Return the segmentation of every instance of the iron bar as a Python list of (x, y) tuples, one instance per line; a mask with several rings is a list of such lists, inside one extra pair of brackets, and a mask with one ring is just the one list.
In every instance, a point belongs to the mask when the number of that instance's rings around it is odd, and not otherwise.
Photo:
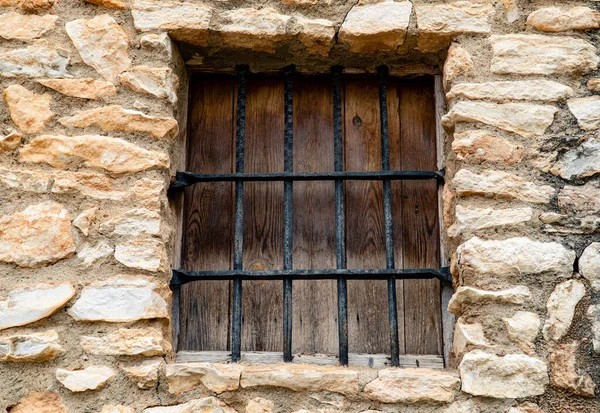
[[(286, 69), (284, 80), (284, 173), (292, 173), (293, 169), (293, 81), (292, 77), (293, 71), (293, 67)], [(292, 270), (293, 266), (293, 181), (289, 180), (284, 180), (284, 224), (283, 245), (284, 249), (283, 266), (283, 270)], [(292, 336), (293, 318), (292, 311), (293, 307), (292, 298), (292, 278), (286, 277), (283, 282), (283, 356), (284, 362), (291, 362), (293, 357), (292, 354)]]

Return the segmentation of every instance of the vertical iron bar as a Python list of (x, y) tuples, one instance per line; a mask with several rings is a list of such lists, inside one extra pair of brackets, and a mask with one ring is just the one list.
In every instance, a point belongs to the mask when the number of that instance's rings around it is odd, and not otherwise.
[[(342, 112), (341, 79), (342, 66), (332, 67), (333, 85), (333, 104), (334, 126), (334, 167), (335, 171), (343, 171), (344, 167), (343, 156)], [(339, 277), (337, 281), (338, 305), (338, 326), (339, 348), (339, 363), (344, 366), (348, 365), (348, 327), (347, 304), (347, 281), (345, 277)], [(345, 221), (344, 190), (344, 185), (343, 180), (335, 180), (336, 231), (336, 265), (337, 269), (346, 269)]]
[[(381, 66), (377, 68), (378, 73), (381, 134), (382, 166), (382, 170), (386, 171), (390, 170), (390, 158), (388, 128), (387, 99), (386, 85), (388, 72), (387, 66)], [(386, 254), (386, 269), (394, 269), (395, 265), (392, 213), (392, 202), (391, 181), (388, 179), (383, 180), (384, 204), (384, 218), (385, 232)], [(398, 324), (397, 303), (395, 277), (388, 278), (388, 305), (390, 329), (391, 357), (391, 362), (392, 366), (399, 366), (399, 347)]]
[[(285, 69), (284, 88), (284, 172), (293, 172), (293, 81), (292, 77), (294, 68), (292, 66)], [(293, 182), (287, 179), (284, 183), (284, 224), (283, 245), (284, 249), (283, 266), (284, 270), (289, 270), (293, 269), (292, 251), (293, 251)], [(288, 277), (283, 281), (283, 290), (284, 294), (283, 301), (283, 354), (284, 362), (292, 362), (292, 324), (293, 320), (292, 309), (292, 279)]]
[[(246, 115), (246, 77), (248, 70), (248, 66), (236, 66), (237, 76), (237, 96), (236, 119), (236, 173), (244, 173), (244, 168), (245, 119)], [(234, 262), (234, 270), (243, 270), (243, 247), (244, 211), (243, 207), (244, 199), (244, 183), (241, 181), (236, 181), (235, 188), (235, 207)], [(239, 362), (241, 358), (242, 303), (242, 278), (236, 277), (233, 284), (232, 339), (232, 362)]]

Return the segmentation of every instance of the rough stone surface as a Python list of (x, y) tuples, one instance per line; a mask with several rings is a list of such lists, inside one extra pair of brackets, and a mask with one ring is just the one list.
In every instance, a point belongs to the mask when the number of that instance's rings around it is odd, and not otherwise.
[(458, 195), (462, 197), (473, 195), (482, 195), (488, 197), (496, 197), (514, 199), (539, 204), (543, 204), (548, 203), (555, 192), (554, 187), (547, 185), (539, 185), (512, 174), (501, 171), (486, 170), (479, 175), (465, 169), (461, 169), (454, 176), (452, 183), (456, 190)]
[(67, 66), (70, 61), (70, 54), (68, 50), (51, 46), (46, 42), (41, 40), (32, 45), (21, 49), (15, 49), (0, 53), (0, 76), (11, 78), (19, 76), (30, 77), (71, 77), (67, 71)]
[(579, 259), (579, 273), (590, 282), (591, 286), (594, 291), (600, 291), (600, 242), (594, 242), (586, 247)]
[(505, 103), (501, 104), (486, 102), (461, 101), (456, 103), (446, 115), (442, 119), (445, 126), (452, 127), (459, 122), (463, 122), (480, 123), (496, 127), (503, 130), (516, 133), (525, 137), (542, 136), (546, 130), (554, 121), (554, 116), (558, 111), (557, 107), (546, 105), (540, 105), (528, 103)]
[(529, 288), (522, 286), (516, 286), (508, 289), (497, 291), (490, 291), (478, 289), (471, 287), (462, 286), (457, 288), (448, 305), (448, 312), (458, 315), (462, 312), (464, 306), (492, 303), (511, 304), (524, 304), (531, 296)]
[(53, 330), (44, 332), (40, 332), (28, 334), (16, 334), (8, 336), (0, 336), (0, 362), (43, 362), (52, 360), (64, 353), (64, 349), (60, 344), (57, 332)]
[(0, 182), (4, 188), (17, 189), (23, 191), (40, 194), (48, 192), (49, 179), (48, 175), (42, 172), (8, 169), (0, 167)]
[(270, 400), (258, 397), (249, 400), (245, 411), (247, 413), (272, 413), (274, 406), (274, 402)]
[(108, 8), (121, 9), (127, 8), (126, 4), (118, 0), (84, 0), (85, 2), (96, 5)]
[(465, 322), (463, 317), (460, 317), (457, 321), (454, 327), (454, 332), (452, 345), (454, 354), (458, 356), (478, 347), (487, 347), (488, 345), (484, 334), (482, 325), (479, 323), (469, 323)]
[(45, 128), (45, 125), (53, 119), (55, 115), (50, 109), (50, 104), (52, 100), (51, 96), (47, 94), (35, 94), (24, 87), (19, 85), (12, 85), (4, 90), (4, 99), (9, 108), (11, 117), (15, 124), (23, 131), (27, 133), (36, 133)]
[(565, 389), (575, 394), (587, 397), (594, 397), (596, 387), (592, 378), (589, 374), (585, 373), (579, 374), (576, 368), (576, 352), (579, 345), (576, 341), (571, 343), (559, 344), (549, 356), (550, 370), (550, 377), (552, 385), (558, 388)]
[(452, 402), (460, 387), (460, 380), (455, 374), (443, 371), (421, 368), (392, 368), (379, 370), (378, 378), (370, 382), (365, 386), (364, 391), (365, 395), (372, 400), (384, 403), (399, 403), (410, 404), (422, 402), (438, 402), (447, 403)]
[(508, 412), (509, 413), (544, 413), (537, 404), (528, 402), (524, 402), (526, 403), (519, 404), (518, 406), (510, 408)]
[(149, 360), (145, 360), (140, 364), (125, 366), (121, 366), (122, 369), (131, 381), (132, 381), (141, 389), (149, 389), (156, 388), (159, 378), (159, 373), (164, 363), (163, 359), (151, 359)]
[(167, 169), (169, 164), (169, 160), (166, 154), (160, 152), (147, 150), (121, 139), (97, 135), (66, 136), (58, 135), (43, 135), (34, 139), (20, 150), (19, 161), (23, 162), (46, 163), (56, 168), (64, 168), (70, 165), (81, 163), (88, 167), (99, 168), (116, 173), (127, 173), (143, 171), (152, 168)]
[(558, 341), (567, 333), (572, 323), (576, 306), (585, 294), (585, 286), (580, 280), (568, 280), (557, 285), (551, 295), (547, 303), (547, 318), (543, 328), (543, 335), (546, 340)]
[(588, 320), (591, 325), (592, 339), (594, 351), (596, 354), (600, 354), (600, 305), (590, 305), (586, 313)]
[(511, 24), (518, 20), (520, 15), (519, 12), (518, 4), (518, 0), (501, 0), (502, 4), (506, 12), (507, 23)]
[(186, 403), (171, 406), (159, 407), (153, 407), (142, 410), (142, 413), (217, 413), (238, 413), (236, 410), (228, 406), (223, 402), (214, 397), (204, 397), (206, 398), (192, 400)]
[(452, 148), (458, 160), (468, 162), (487, 162), (508, 165), (513, 165), (518, 163), (524, 158), (524, 150), (523, 146), (511, 143), (506, 140), (493, 135), (484, 130), (470, 130), (455, 135), (452, 144)]
[(85, 266), (90, 266), (94, 264), (103, 262), (114, 253), (114, 248), (105, 242), (101, 241), (94, 245), (91, 245), (87, 243), (83, 245), (78, 253), (77, 252), (77, 257), (82, 261)]
[(92, 224), (95, 219), (96, 214), (98, 211), (98, 207), (90, 207), (81, 212), (73, 221), (73, 226), (77, 228), (81, 231), (83, 235), (88, 236), (90, 228)]
[(154, 356), (163, 355), (170, 350), (170, 345), (164, 338), (162, 332), (154, 328), (137, 328), (127, 329), (123, 328), (101, 337), (81, 336), (81, 347), (87, 354), (98, 355), (121, 356), (134, 356), (138, 355), (147, 356)]
[(339, 31), (338, 38), (340, 42), (348, 44), (351, 52), (360, 53), (373, 53), (377, 51), (394, 51), (404, 43), (412, 9), (412, 3), (407, 1), (398, 2), (390, 1), (385, 1), (377, 3), (357, 4), (348, 13)]
[(565, 74), (584, 74), (596, 69), (600, 61), (596, 53), (596, 48), (590, 43), (578, 38), (550, 36), (529, 34), (509, 34), (507, 35), (493, 35), (490, 39), (493, 54), (491, 72), (498, 74), (540, 75)]
[(358, 372), (344, 368), (334, 367), (325, 367), (309, 365), (300, 365), (288, 364), (286, 365), (275, 365), (255, 366), (247, 367), (242, 373), (240, 384), (242, 388), (247, 388), (265, 386), (286, 388), (295, 391), (311, 391), (324, 390), (336, 393), (347, 394), (354, 394), (358, 393)]
[(145, 66), (136, 66), (118, 76), (122, 85), (136, 92), (149, 94), (159, 98), (166, 98), (172, 103), (177, 103), (177, 92), (179, 85), (179, 79), (170, 68), (153, 68)]
[(68, 211), (61, 205), (50, 201), (28, 207), (23, 211), (0, 217), (0, 261), (14, 263), (19, 266), (33, 268), (53, 263), (73, 255), (75, 251), (75, 247), (71, 232), (71, 223)]
[(104, 14), (88, 20), (84, 19), (79, 19), (66, 23), (66, 31), (82, 59), (86, 64), (94, 68), (102, 77), (111, 82), (116, 83), (118, 79), (118, 75), (129, 68), (131, 63), (128, 53), (128, 44), (129, 40), (127, 34), (111, 16)]
[(588, 90), (598, 92), (600, 92), (600, 79), (598, 78), (593, 78), (588, 81), (587, 86)]
[(59, 394), (52, 392), (32, 392), (24, 398), (15, 406), (11, 409), (11, 413), (69, 413), (67, 409), (61, 401)]
[(445, 91), (448, 91), (452, 86), (455, 79), (460, 76), (469, 73), (473, 68), (473, 61), (471, 56), (467, 50), (462, 47), (457, 43), (452, 43), (448, 50), (447, 57), (443, 67), (443, 86)]
[(166, 375), (169, 386), (169, 392), (173, 394), (178, 394), (195, 388), (200, 384), (204, 385), (210, 392), (221, 393), (238, 389), (240, 384), (240, 378), (244, 367), (237, 364), (197, 363), (178, 363), (176, 364), (168, 364), (166, 368)]
[(447, 95), (447, 99), (463, 98), (480, 100), (481, 99), (497, 101), (522, 100), (561, 101), (574, 96), (575, 93), (573, 89), (557, 82), (546, 80), (533, 80), (529, 81), (505, 81), (482, 83), (463, 83), (453, 86)]
[(575, 186), (565, 185), (560, 191), (558, 195), (558, 204), (560, 208), (564, 210), (582, 213), (595, 213), (600, 211), (600, 183), (596, 182), (588, 182), (584, 185), (580, 186)]
[(291, 32), (292, 35), (297, 35), (299, 40), (306, 48), (309, 53), (323, 56), (327, 56), (333, 45), (336, 33), (334, 25), (331, 21), (324, 19), (309, 19), (302, 16), (297, 16), (295, 19), (295, 27)]
[(523, 311), (517, 311), (511, 318), (503, 318), (503, 320), (507, 330), (509, 339), (516, 342), (534, 342), (538, 334), (540, 325), (540, 318), (536, 313)]
[(54, 28), (58, 16), (49, 14), (41, 16), (37, 15), (25, 15), (13, 12), (0, 14), (0, 37), (9, 40), (27, 40), (39, 38)]
[(477, 396), (497, 398), (519, 398), (539, 395), (544, 393), (545, 385), (549, 382), (546, 364), (539, 359), (520, 354), (511, 354), (501, 357), (478, 350), (474, 350), (464, 356), (459, 368), (462, 382), (462, 391)]
[[(143, 35), (140, 39), (140, 46), (144, 49), (152, 51), (164, 55), (167, 59), (171, 60), (173, 53), (173, 43), (167, 33), (148, 33), (150, 34)], [(184, 4), (189, 5), (189, 3), (181, 3)]]
[(288, 38), (286, 27), (291, 17), (287, 15), (280, 14), (273, 7), (266, 7), (261, 9), (249, 8), (243, 8), (231, 10), (222, 13), (221, 15), (227, 23), (220, 27), (219, 33), (223, 41), (229, 46), (235, 48), (241, 48), (270, 53), (274, 53), (277, 46), (280, 42)]
[(162, 219), (158, 212), (144, 208), (137, 208), (128, 211), (121, 215), (117, 216), (102, 223), (99, 228), (99, 232), (109, 235), (122, 235), (136, 237), (144, 235), (156, 236), (160, 235), (160, 231)]
[(136, 240), (125, 241), (115, 246), (115, 259), (127, 267), (154, 272), (159, 271), (164, 268), (167, 263), (167, 257), (164, 243), (154, 239), (134, 239)]
[(116, 371), (109, 367), (103, 366), (90, 366), (83, 369), (77, 370), (56, 369), (56, 378), (65, 387), (73, 392), (82, 392), (90, 390), (96, 390), (102, 388), (111, 379), (117, 375)]
[(531, 221), (533, 214), (533, 209), (528, 207), (522, 208), (501, 209), (491, 208), (483, 208), (465, 207), (461, 205), (456, 205), (456, 218), (455, 222), (448, 230), (449, 236), (453, 237), (465, 232), (470, 232), (488, 228), (501, 227), (519, 224)]
[(64, 95), (72, 97), (95, 100), (104, 97), (111, 97), (117, 95), (117, 89), (112, 83), (104, 81), (87, 78), (83, 78), (81, 79), (41, 79), (37, 81), (44, 86), (59, 92)]
[(546, 32), (560, 32), (572, 30), (583, 30), (596, 29), (600, 28), (600, 14), (588, 7), (573, 7), (569, 9), (565, 9), (557, 7), (549, 7), (539, 9), (531, 13), (527, 19), (527, 25), (535, 28), (538, 30)]
[(600, 232), (600, 217), (595, 216), (593, 215), (576, 217), (563, 214), (549, 212), (540, 214), (539, 218), (542, 223), (546, 224), (544, 227), (544, 231), (549, 233), (570, 234), (591, 234)]
[(130, 322), (144, 319), (163, 318), (169, 318), (169, 310), (166, 302), (169, 292), (166, 286), (160, 285), (158, 281), (151, 280), (146, 278), (122, 275), (105, 281), (96, 281), (83, 288), (80, 297), (68, 311), (73, 318), (80, 321)]
[(23, 136), (22, 134), (16, 131), (13, 131), (8, 134), (4, 136), (0, 136), (0, 152), (10, 152), (16, 150), (21, 144)]
[(600, 109), (600, 96), (589, 96), (587, 97), (570, 99), (567, 103), (570, 110), (577, 119), (579, 127), (584, 130), (594, 130), (600, 128), (600, 116), (598, 112)]

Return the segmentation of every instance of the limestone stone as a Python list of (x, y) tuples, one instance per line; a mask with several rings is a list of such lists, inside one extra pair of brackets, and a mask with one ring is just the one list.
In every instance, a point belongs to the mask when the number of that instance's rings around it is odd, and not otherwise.
[(579, 374), (576, 368), (576, 352), (580, 343), (572, 342), (571, 343), (559, 344), (552, 352), (549, 357), (550, 367), (550, 377), (552, 385), (558, 388), (565, 389), (575, 394), (587, 397), (594, 397), (595, 389), (595, 385), (593, 380), (589, 374), (585, 373)]
[(524, 156), (524, 150), (523, 146), (512, 143), (506, 140), (493, 135), (484, 130), (469, 130), (455, 135), (452, 144), (452, 148), (458, 160), (468, 162), (484, 162), (497, 163), (507, 165), (513, 165), (520, 162)]
[(600, 96), (589, 96), (587, 97), (570, 99), (567, 103), (569, 109), (577, 119), (579, 127), (584, 130), (592, 130), (600, 128), (600, 115), (598, 115), (598, 110), (600, 110)]
[(591, 325), (592, 339), (593, 346), (595, 354), (600, 354), (600, 305), (592, 305), (588, 307), (586, 315)]
[(0, 217), (0, 262), (14, 263), (19, 266), (24, 267), (34, 268), (53, 263), (73, 255), (75, 248), (71, 232), (71, 224), (68, 211), (61, 205), (51, 201), (29, 206), (23, 211)]
[(48, 192), (49, 180), (49, 176), (42, 172), (23, 170), (8, 169), (0, 167), (0, 182), (4, 188), (16, 189), (28, 192), (37, 193), (44, 193)]
[(78, 193), (90, 198), (108, 200), (126, 200), (129, 196), (127, 191), (118, 190), (114, 184), (114, 179), (102, 174), (85, 172), (80, 172), (60, 171), (52, 175), (54, 180), (51, 191), (52, 193), (63, 194), (76, 194)]
[(502, 0), (502, 3), (504, 7), (506, 12), (507, 21), (510, 25), (519, 19), (519, 11), (517, 3), (517, 0)]
[(272, 413), (274, 406), (274, 402), (270, 400), (258, 397), (249, 400), (245, 410), (246, 413)]
[(185, 403), (171, 406), (155, 407), (147, 408), (142, 411), (142, 413), (238, 413), (236, 410), (228, 406), (223, 402), (212, 396), (199, 399), (192, 400)]
[(78, 253), (77, 252), (77, 257), (82, 261), (85, 266), (90, 266), (97, 263), (102, 263), (107, 258), (111, 256), (114, 252), (114, 248), (105, 242), (101, 241), (94, 245), (87, 243), (83, 245)]
[(482, 325), (479, 323), (469, 323), (465, 322), (464, 318), (460, 317), (456, 322), (454, 329), (453, 341), (452, 344), (454, 354), (458, 356), (467, 352), (474, 348), (480, 347), (487, 347), (488, 345), (484, 334)]
[(25, 11), (29, 13), (35, 13), (43, 10), (47, 10), (51, 9), (54, 5), (56, 0), (22, 0), (20, 4), (21, 8)]
[(570, 216), (563, 214), (549, 212), (540, 214), (539, 219), (545, 224), (544, 231), (549, 233), (568, 234), (591, 234), (600, 232), (600, 217), (594, 215), (582, 216)]
[(21, 144), (23, 136), (22, 134), (16, 131), (11, 131), (8, 135), (0, 136), (0, 152), (4, 151), (5, 152), (10, 152), (16, 150)]
[(478, 350), (474, 350), (463, 357), (459, 367), (462, 383), (462, 391), (477, 396), (497, 398), (520, 398), (534, 396), (543, 394), (549, 381), (546, 363), (536, 358), (521, 354), (509, 354), (501, 357)]
[(459, 286), (456, 290), (449, 302), (448, 307), (448, 311), (453, 314), (457, 315), (462, 312), (463, 306), (468, 305), (493, 303), (508, 304), (524, 304), (531, 296), (529, 288), (522, 286), (516, 286), (508, 289), (497, 291), (493, 291), (483, 290), (471, 287), (463, 286)]
[(585, 213), (596, 213), (600, 211), (600, 183), (596, 182), (588, 182), (584, 185), (580, 186), (575, 186), (565, 185), (560, 191), (558, 195), (558, 204), (561, 209), (574, 212)]
[(125, 372), (129, 379), (133, 381), (140, 389), (149, 389), (156, 388), (159, 378), (159, 372), (164, 362), (162, 358), (156, 359), (145, 360), (140, 364), (125, 366), (121, 366), (121, 369)]
[(95, 100), (104, 97), (111, 97), (117, 95), (117, 89), (112, 83), (90, 78), (82, 78), (80, 79), (41, 79), (37, 81), (44, 86), (57, 91), (67, 96)]
[(50, 104), (52, 100), (51, 96), (47, 94), (35, 94), (24, 87), (19, 85), (11, 85), (4, 90), (4, 99), (8, 106), (12, 120), (22, 130), (27, 133), (36, 133), (45, 128), (45, 125), (53, 119), (55, 115), (50, 109)]
[(356, 4), (348, 13), (339, 30), (338, 37), (339, 42), (347, 44), (351, 52), (358, 53), (372, 53), (380, 51), (387, 51), (394, 52), (404, 43), (412, 10), (412, 3), (408, 1), (397, 2), (393, 1), (384, 1), (377, 3)]
[(64, 168), (68, 165), (80, 163), (92, 168), (99, 168), (116, 173), (130, 173), (142, 171), (152, 168), (166, 169), (169, 165), (169, 160), (167, 155), (161, 152), (147, 150), (121, 139), (97, 135), (66, 136), (60, 135), (42, 135), (32, 140), (20, 150), (19, 162), (46, 163), (56, 168)]
[(298, 36), (298, 40), (304, 45), (309, 53), (323, 56), (327, 56), (333, 45), (336, 32), (333, 24), (330, 20), (322, 19), (311, 19), (301, 16), (297, 16), (295, 20), (295, 27), (291, 34)]
[(161, 222), (162, 222), (161, 216), (158, 212), (144, 208), (137, 208), (128, 211), (123, 214), (106, 221), (101, 224), (99, 230), (102, 234), (117, 235), (123, 235), (135, 237), (145, 235), (156, 236), (160, 235)]
[(327, 391), (344, 394), (358, 394), (358, 372), (345, 368), (294, 364), (280, 365), (249, 366), (242, 373), (240, 384), (242, 388), (260, 387), (262, 386), (286, 388), (293, 391)]
[(166, 376), (169, 386), (168, 391), (172, 394), (178, 394), (192, 389), (201, 384), (210, 391), (218, 394), (227, 391), (238, 390), (240, 383), (240, 378), (244, 367), (237, 364), (199, 363), (177, 363), (175, 364), (168, 364), (166, 368)]
[(83, 235), (88, 236), (91, 225), (95, 218), (98, 208), (93, 206), (86, 209), (81, 212), (73, 221), (73, 226), (77, 228), (81, 231)]
[(558, 111), (557, 107), (546, 105), (542, 105), (527, 103), (504, 103), (502, 104), (485, 102), (461, 101), (456, 103), (446, 115), (442, 119), (445, 126), (452, 127), (459, 122), (463, 122), (480, 123), (490, 125), (506, 131), (516, 133), (525, 137), (529, 137), (542, 136), (546, 130), (554, 122), (554, 116)]
[(177, 103), (177, 92), (179, 85), (179, 79), (170, 68), (166, 67), (158, 68), (153, 68), (145, 66), (135, 66), (120, 75), (119, 78), (122, 85), (136, 92), (149, 94), (159, 98), (163, 98), (167, 99), (172, 103)]
[(134, 21), (134, 25), (137, 30), (142, 32), (151, 31), (167, 31), (174, 40), (182, 41), (201, 46), (208, 46), (208, 40), (209, 26), (212, 14), (212, 8), (205, 3), (199, 2), (186, 2), (158, 0), (133, 0), (131, 4), (132, 14)]
[(96, 281), (83, 288), (80, 297), (67, 312), (76, 320), (81, 321), (128, 322), (145, 319), (164, 318), (169, 318), (169, 310), (166, 300), (170, 294), (168, 288), (157, 281), (142, 277), (123, 275), (102, 281)]
[(579, 260), (579, 273), (590, 282), (591, 286), (594, 291), (600, 291), (600, 242), (594, 242), (589, 245), (586, 248), (583, 252)]
[(128, 54), (129, 42), (127, 34), (111, 16), (105, 14), (89, 19), (79, 19), (65, 23), (66, 31), (84, 63), (94, 68), (105, 79), (113, 83), (117, 82), (119, 74), (128, 69), (132, 65)]
[(574, 7), (567, 9), (556, 7), (547, 7), (536, 10), (527, 17), (527, 25), (535, 28), (538, 30), (546, 32), (560, 32), (572, 30), (583, 30), (596, 29), (600, 28), (600, 14), (589, 7)]
[(567, 333), (572, 323), (576, 306), (585, 294), (585, 286), (580, 280), (568, 280), (557, 285), (549, 298), (547, 305), (547, 316), (546, 321), (543, 327), (543, 335), (546, 340), (558, 341)]
[(567, 180), (592, 176), (600, 172), (600, 138), (590, 138), (582, 143), (578, 146), (569, 150), (563, 154), (561, 158), (550, 167), (550, 172)]
[(25, 15), (13, 12), (0, 14), (0, 37), (9, 40), (27, 40), (39, 38), (54, 28), (58, 16), (49, 14), (41, 15), (29, 14)]
[(171, 60), (172, 56), (173, 45), (171, 39), (167, 33), (148, 33), (150, 34), (143, 35), (140, 39), (140, 45), (142, 48), (163, 54), (169, 60)]
[(473, 195), (482, 195), (488, 197), (496, 197), (514, 199), (539, 204), (544, 204), (548, 203), (555, 192), (554, 188), (548, 185), (539, 185), (515, 175), (501, 171), (487, 170), (478, 175), (466, 169), (460, 169), (454, 176), (452, 183), (456, 190), (458, 195), (462, 197)]
[(98, 355), (121, 356), (156, 356), (163, 355), (170, 350), (170, 345), (164, 338), (162, 332), (154, 328), (122, 328), (101, 337), (81, 336), (81, 347), (87, 354)]
[(119, 0), (84, 0), (85, 2), (96, 5), (108, 8), (121, 9), (127, 8), (126, 4)]
[(0, 336), (0, 362), (43, 362), (52, 360), (64, 353), (64, 349), (60, 344), (57, 332), (53, 330), (48, 331), (28, 334), (16, 334), (9, 336)]
[(176, 120), (170, 117), (155, 117), (146, 115), (141, 112), (124, 108), (118, 105), (111, 105), (78, 112), (74, 116), (61, 118), (57, 121), (66, 126), (84, 128), (92, 126), (98, 126), (104, 131), (140, 132), (147, 133), (156, 138), (174, 138), (178, 132), (178, 125)]
[(528, 207), (520, 208), (499, 209), (495, 208), (483, 208), (467, 207), (460, 205), (456, 205), (456, 219), (454, 223), (448, 230), (448, 235), (454, 237), (466, 232), (471, 232), (483, 229), (514, 225), (531, 221), (533, 214), (533, 209)]
[(11, 413), (68, 413), (67, 409), (61, 401), (59, 394), (53, 392), (49, 392), (32, 392), (24, 398), (15, 406), (11, 408)]
[(534, 342), (538, 334), (540, 325), (540, 318), (536, 313), (523, 311), (517, 311), (511, 318), (503, 318), (503, 320), (507, 330), (509, 339), (515, 342)]
[(443, 86), (445, 91), (448, 91), (451, 87), (455, 79), (460, 76), (469, 73), (473, 68), (473, 63), (472, 58), (468, 51), (466, 50), (457, 43), (452, 43), (448, 50), (447, 57), (443, 67)]
[(276, 48), (280, 42), (288, 38), (286, 27), (291, 17), (278, 13), (273, 7), (266, 7), (261, 9), (249, 8), (242, 8), (226, 11), (220, 14), (227, 23), (220, 27), (218, 31), (224, 43), (228, 46), (235, 48), (243, 48), (261, 52), (274, 53)]
[(133, 239), (135, 240), (123, 241), (115, 246), (115, 259), (127, 267), (149, 271), (153, 272), (157, 272), (164, 268), (168, 261), (165, 246), (163, 242), (155, 239)]
[(384, 403), (399, 403), (410, 404), (424, 402), (437, 402), (448, 403), (453, 401), (456, 394), (460, 388), (460, 381), (457, 375), (445, 371), (422, 368), (390, 368), (378, 371), (378, 378), (368, 383), (364, 389), (364, 393), (369, 399)]
[(537, 404), (528, 402), (525, 402), (515, 407), (511, 407), (508, 412), (509, 413), (543, 413), (545, 412), (541, 410)]
[(447, 99), (454, 99), (459, 97), (469, 99), (481, 99), (497, 101), (516, 100), (560, 101), (574, 96), (575, 93), (573, 89), (557, 82), (546, 80), (525, 80), (523, 81), (504, 81), (481, 83), (463, 83), (453, 86), (447, 95)]
[(147, 178), (142, 178), (135, 183), (132, 188), (131, 191), (133, 197), (140, 206), (147, 208), (160, 210), (161, 206), (161, 200), (166, 191), (166, 186), (164, 180), (155, 180)]
[(492, 73), (499, 74), (537, 75), (568, 74), (574, 75), (579, 74), (584, 74), (596, 69), (600, 61), (600, 57), (597, 56), (595, 47), (587, 41), (572, 37), (539, 35), (533, 34), (509, 34), (507, 35), (494, 35), (490, 37), (493, 55), (491, 67)]
[(591, 79), (587, 82), (587, 86), (588, 90), (598, 92), (600, 92), (600, 78), (595, 78)]
[(13, 78), (19, 76), (35, 78), (38, 77), (71, 77), (67, 70), (67, 66), (70, 61), (70, 54), (68, 50), (51, 46), (46, 41), (40, 40), (34, 44), (25, 48), (15, 49), (0, 53), (0, 76), (9, 78)]
[(116, 371), (109, 367), (103, 366), (91, 366), (78, 370), (56, 369), (56, 377), (59, 382), (68, 389), (73, 392), (82, 392), (90, 390), (96, 390), (104, 387), (108, 381), (116, 376)]
[(491, 5), (467, 1), (457, 1), (452, 3), (428, 5), (430, 4), (419, 5), (415, 7), (418, 31), (418, 46), (419, 50), (428, 52), (437, 51), (447, 46), (451, 42), (452, 37), (463, 34), (487, 34), (491, 32), (490, 18), (495, 14), (494, 9)]

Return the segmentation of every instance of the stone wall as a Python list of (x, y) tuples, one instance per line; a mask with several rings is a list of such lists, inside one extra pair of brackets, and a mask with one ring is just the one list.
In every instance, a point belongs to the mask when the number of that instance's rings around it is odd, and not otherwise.
[[(0, 86), (4, 92), (0, 119), (0, 410), (13, 413), (340, 412), (548, 413), (553, 412), (599, 412), (596, 384), (600, 384), (600, 241), (600, 137), (600, 81), (597, 77), (600, 4), (593, 1), (492, 0), (466, 1), (242, 0), (218, 1), (184, 0), (0, 0)], [(248, 62), (253, 70), (269, 71), (294, 62), (302, 72), (319, 72), (341, 63), (350, 71), (370, 71), (385, 62), (395, 74), (440, 73), (450, 108), (443, 118), (447, 180), (443, 193), (444, 244), (451, 257), (455, 291), (447, 310), (457, 316), (450, 368), (361, 369), (295, 364), (264, 365), (173, 362), (170, 268), (177, 259), (177, 199), (169, 203), (166, 190), (172, 175), (184, 165), (188, 68), (210, 71), (230, 68), (233, 63)]]

